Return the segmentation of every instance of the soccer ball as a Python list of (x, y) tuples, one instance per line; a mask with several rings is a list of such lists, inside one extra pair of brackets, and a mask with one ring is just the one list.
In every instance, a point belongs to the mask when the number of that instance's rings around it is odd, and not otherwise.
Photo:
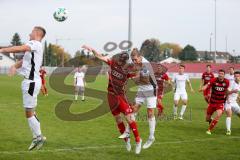
[(67, 15), (67, 10), (64, 8), (56, 8), (58, 9), (54, 12), (53, 16), (56, 21), (61, 22), (65, 21), (66, 20), (68, 16)]

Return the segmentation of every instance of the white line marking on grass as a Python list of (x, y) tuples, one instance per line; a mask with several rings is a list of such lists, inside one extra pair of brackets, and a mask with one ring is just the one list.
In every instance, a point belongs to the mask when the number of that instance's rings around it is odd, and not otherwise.
[[(52, 153), (57, 152), (76, 152), (82, 150), (100, 149), (107, 149), (112, 148), (110, 149), (117, 148), (122, 148), (125, 146), (121, 145), (106, 145), (102, 146), (91, 146), (81, 147), (67, 148), (63, 148), (48, 150), (44, 150), (32, 151), (0, 151), (0, 154), (20, 154), (31, 153), (29, 154), (36, 153), (43, 153), (48, 152)], [(238, 136), (230, 136), (232, 137), (228, 137), (224, 138), (225, 137), (217, 138), (213, 138), (199, 139), (187, 140), (179, 141), (175, 141), (157, 142), (153, 144), (155, 145), (174, 144), (188, 143), (197, 142), (201, 142), (212, 141), (220, 139), (228, 140), (229, 139), (231, 140), (236, 139), (240, 139), (240, 137)]]

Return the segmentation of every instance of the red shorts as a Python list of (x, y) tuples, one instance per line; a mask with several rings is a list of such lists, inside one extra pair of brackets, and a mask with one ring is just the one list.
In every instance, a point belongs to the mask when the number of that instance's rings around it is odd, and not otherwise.
[(46, 83), (46, 81), (42, 79), (42, 85), (45, 85)]
[(212, 115), (216, 110), (220, 110), (224, 111), (224, 104), (209, 104), (207, 109), (207, 113), (208, 115)]
[(114, 116), (119, 115), (121, 113), (123, 113), (125, 115), (131, 114), (133, 111), (129, 104), (124, 95), (116, 95), (109, 93), (108, 94), (108, 100), (109, 106), (111, 111)]

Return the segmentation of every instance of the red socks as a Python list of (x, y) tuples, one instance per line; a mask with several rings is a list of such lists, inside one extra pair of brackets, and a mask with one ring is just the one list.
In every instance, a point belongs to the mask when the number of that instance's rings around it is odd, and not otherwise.
[(123, 134), (125, 130), (125, 126), (123, 122), (118, 124), (117, 125), (120, 133)]
[(214, 120), (216, 119), (212, 120), (212, 123), (211, 121), (209, 128), (207, 129), (211, 131), (214, 127), (215, 127), (218, 122), (218, 120)]
[(135, 121), (133, 121), (133, 122), (129, 124), (130, 128), (131, 128), (135, 138), (135, 140), (137, 143), (140, 142), (140, 138), (139, 133), (137, 127), (137, 125)]

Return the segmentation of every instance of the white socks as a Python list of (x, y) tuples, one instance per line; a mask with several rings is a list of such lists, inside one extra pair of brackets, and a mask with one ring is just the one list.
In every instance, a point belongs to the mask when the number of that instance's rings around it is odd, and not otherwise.
[(75, 95), (75, 100), (79, 99), (78, 98), (78, 95)]
[(174, 114), (173, 112), (174, 116), (177, 116), (177, 113), (178, 107), (174, 105), (173, 108), (173, 110)]
[(154, 137), (155, 129), (156, 125), (156, 121), (155, 117), (152, 117), (148, 119), (149, 123), (149, 129), (150, 133), (149, 131), (150, 135), (149, 133), (149, 139), (153, 139)]
[(231, 117), (227, 117), (226, 120), (226, 125), (227, 131), (231, 131)]
[(33, 134), (33, 138), (35, 138), (41, 135), (40, 123), (35, 116), (33, 116), (29, 118), (28, 119), (29, 126)]
[(180, 114), (181, 118), (183, 116), (186, 109), (186, 105), (182, 105), (181, 111)]

